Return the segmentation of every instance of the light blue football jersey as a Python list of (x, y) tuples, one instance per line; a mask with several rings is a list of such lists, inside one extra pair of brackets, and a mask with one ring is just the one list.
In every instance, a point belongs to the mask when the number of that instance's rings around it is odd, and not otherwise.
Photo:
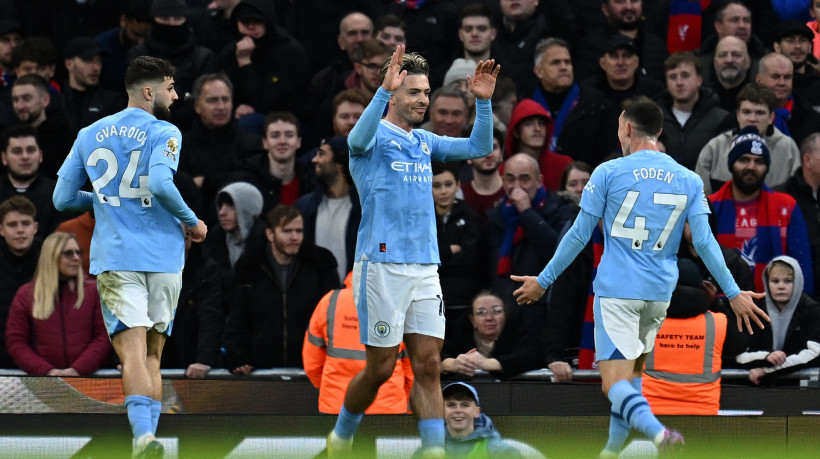
[(602, 219), (604, 234), (604, 250), (593, 286), (597, 296), (669, 302), (678, 278), (677, 254), (685, 221), (691, 216), (710, 212), (703, 193), (702, 181), (694, 172), (680, 165), (666, 154), (649, 150), (643, 150), (603, 163), (595, 169), (582, 193), (581, 206), (586, 212)]
[(82, 183), (89, 178), (94, 189), (95, 226), (90, 249), (90, 273), (97, 274), (111, 270), (119, 270), (176, 273), (182, 269), (184, 262), (184, 236), (180, 220), (168, 212), (154, 199), (148, 187), (148, 175), (152, 167), (168, 167), (175, 172), (178, 166), (181, 147), (181, 133), (174, 125), (156, 118), (144, 110), (137, 108), (128, 108), (120, 112), (104, 118), (81, 130), (70, 152), (58, 173), (60, 177), (75, 183)]
[[(492, 150), (492, 114), (489, 100), (477, 100), (476, 105), (476, 121), (470, 139), (439, 136), (424, 130), (414, 129), (409, 132), (380, 118), (391, 94), (380, 87), (351, 133), (348, 142), (350, 149), (350, 170), (361, 200), (362, 217), (357, 236), (355, 260), (367, 259), (373, 262), (412, 263), (440, 263), (432, 188), (432, 176), (431, 161), (453, 161), (487, 156)], [(353, 145), (366, 144), (364, 149), (358, 149)]]

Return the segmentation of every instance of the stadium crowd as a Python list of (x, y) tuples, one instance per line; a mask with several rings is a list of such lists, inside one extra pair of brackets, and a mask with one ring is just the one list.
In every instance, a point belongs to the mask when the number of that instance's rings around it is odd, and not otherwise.
[[(210, 369), (225, 368), (240, 376), (261, 368), (300, 367), (311, 315), (328, 292), (340, 288), (351, 269), (362, 207), (348, 167), (347, 136), (380, 85), (379, 72), (399, 43), (429, 60), (432, 92), (424, 128), (439, 135), (468, 136), (475, 116), (475, 101), (465, 80), (480, 60), (494, 59), (502, 68), (492, 100), (494, 120), (493, 153), (479, 160), (433, 165), (432, 178), (447, 325), (442, 368), (457, 380), (482, 369), (504, 379), (531, 369), (550, 368), (558, 381), (571, 381), (573, 369), (594, 369), (591, 284), (602, 249), (598, 234), (540, 301), (519, 307), (509, 275), (538, 275), (578, 213), (580, 195), (594, 167), (621, 154), (617, 136), (619, 113), (635, 98), (656, 100), (665, 117), (660, 140), (669, 156), (701, 176), (712, 208), (712, 227), (736, 281), (742, 288), (770, 294), (762, 303), (773, 318), (770, 331), (753, 336), (721, 332), (721, 348), (708, 348), (723, 367), (750, 368), (751, 383), (778, 383), (772, 376), (820, 364), (820, 306), (815, 299), (820, 283), (820, 47), (820, 1), (631, 0), (122, 0), (53, 2), (48, 10), (34, 2), (0, 0), (0, 236), (0, 368), (19, 368), (36, 375), (78, 375), (117, 365), (99, 334), (99, 301), (88, 268), (94, 215), (57, 212), (52, 202), (57, 173), (80, 129), (126, 107), (123, 73), (133, 57), (148, 55), (167, 59), (176, 67), (175, 86), (180, 99), (171, 107), (171, 121), (183, 132), (179, 170), (174, 179), (186, 202), (212, 229), (203, 245), (187, 245), (183, 284), (174, 329), (163, 354), (163, 368), (183, 368), (189, 377), (205, 377)], [(707, 312), (725, 314), (731, 329), (735, 321), (726, 300), (684, 236), (678, 258), (693, 262), (676, 298), (675, 320), (699, 317)], [(653, 358), (654, 369), (660, 371), (676, 355), (664, 351)], [(641, 178), (665, 180), (664, 172), (646, 165)], [(111, 127), (96, 135), (140, 137)], [(85, 275), (70, 268), (79, 262)]]

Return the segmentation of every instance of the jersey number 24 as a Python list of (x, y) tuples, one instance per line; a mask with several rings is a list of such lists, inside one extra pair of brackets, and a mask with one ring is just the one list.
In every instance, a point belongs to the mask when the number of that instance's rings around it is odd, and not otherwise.
[(129, 160), (119, 184), (117, 195), (106, 195), (101, 192), (119, 173), (119, 162), (114, 152), (106, 148), (97, 148), (89, 155), (86, 165), (93, 168), (101, 160), (106, 161), (106, 168), (103, 174), (91, 183), (96, 195), (101, 203), (117, 207), (121, 205), (120, 198), (133, 198), (140, 199), (142, 207), (152, 207), (152, 196), (148, 187), (148, 175), (142, 175), (138, 176), (138, 187), (131, 187), (137, 171), (141, 150), (131, 151)]

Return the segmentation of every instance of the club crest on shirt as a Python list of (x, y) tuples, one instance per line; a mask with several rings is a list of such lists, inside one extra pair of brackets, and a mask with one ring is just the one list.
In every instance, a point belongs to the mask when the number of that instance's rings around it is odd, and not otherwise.
[(170, 152), (171, 153), (176, 153), (178, 150), (178, 146), (177, 139), (172, 137), (168, 140), (166, 144), (167, 148)]
[(421, 149), (423, 153), (429, 156), (430, 154), (429, 146), (428, 146), (427, 142), (423, 141), (421, 143)]

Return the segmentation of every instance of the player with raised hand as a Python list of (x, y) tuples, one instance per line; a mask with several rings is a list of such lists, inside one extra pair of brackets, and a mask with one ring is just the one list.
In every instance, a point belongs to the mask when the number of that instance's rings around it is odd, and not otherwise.
[[(90, 273), (96, 274), (104, 320), (113, 346), (122, 363), (122, 381), (126, 407), (134, 438), (134, 457), (162, 457), (164, 449), (154, 436), (162, 406), (161, 353), (166, 337), (170, 335), (181, 284), (185, 232), (197, 243), (205, 239), (207, 227), (184, 202), (173, 182), (181, 149), (181, 132), (167, 121), (170, 117), (169, 108), (178, 97), (174, 89), (174, 67), (165, 60), (143, 56), (133, 60), (126, 71), (125, 83), (129, 99), (128, 107), (120, 112), (104, 118), (81, 130), (60, 171), (52, 202), (58, 210), (94, 210), (96, 221), (90, 249)], [(89, 179), (94, 191), (88, 193), (79, 189)]]
[[(400, 44), (381, 71), (382, 84), (348, 137), (351, 173), (360, 196), (362, 215), (358, 235), (353, 274), (354, 299), (359, 317), (361, 342), (366, 345), (366, 367), (350, 383), (335, 427), (328, 437), (328, 456), (335, 457), (350, 455), (352, 440), (366, 408), (372, 403), (380, 386), (392, 375), (400, 342), (405, 342), (415, 378), (410, 398), (411, 408), (417, 417), (425, 457), (443, 457), (445, 432), (440, 381), (440, 354), (445, 330), (444, 305), (437, 271), (439, 258), (432, 193), (432, 161), (452, 161), (483, 157), (491, 153), (493, 124), (490, 100), (500, 67), (492, 60), (477, 63), (474, 77), (466, 76), (470, 90), (476, 97), (476, 120), (469, 138), (443, 137), (413, 127), (422, 122), (429, 103), (428, 63), (419, 54), (405, 52), (405, 46)], [(388, 114), (381, 119), (386, 105)]]
[(642, 368), (666, 313), (678, 276), (676, 258), (685, 221), (689, 222), (697, 251), (729, 299), (741, 330), (743, 322), (752, 334), (752, 320), (761, 328), (768, 317), (752, 300), (764, 295), (740, 290), (726, 266), (718, 245), (708, 225), (708, 207), (700, 177), (658, 150), (657, 139), (661, 132), (663, 116), (659, 107), (652, 101), (639, 101), (629, 105), (620, 116), (618, 133), (624, 157), (603, 163), (595, 169), (582, 194), (581, 210), (572, 227), (561, 241), (553, 258), (538, 276), (511, 276), (512, 280), (524, 283), (514, 294), (519, 304), (529, 304), (539, 299), (588, 242), (595, 226), (602, 220), (605, 235), (604, 250), (593, 286), (594, 292), (595, 347), (602, 381), (602, 389), (612, 403), (609, 440), (600, 457), (616, 457), (632, 428), (651, 438), (660, 449), (679, 449), (683, 444), (683, 436), (663, 426), (652, 413), (641, 391)]

